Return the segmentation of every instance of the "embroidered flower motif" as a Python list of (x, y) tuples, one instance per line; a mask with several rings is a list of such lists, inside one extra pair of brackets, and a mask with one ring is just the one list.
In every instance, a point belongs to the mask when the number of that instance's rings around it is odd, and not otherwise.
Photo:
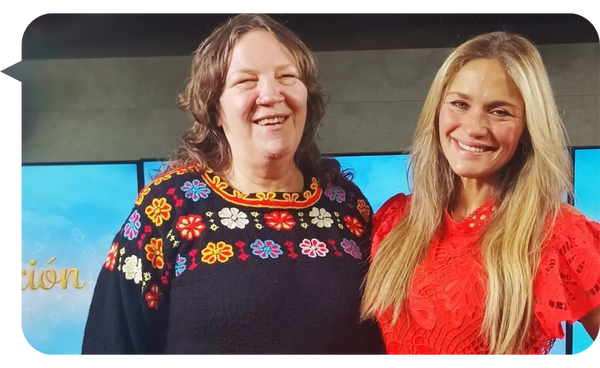
[(172, 177), (170, 173), (164, 173), (153, 179), (152, 182), (154, 185), (158, 185), (164, 181), (171, 179), (171, 177)]
[(309, 216), (313, 217), (310, 222), (320, 228), (327, 227), (325, 228), (330, 228), (333, 222), (333, 220), (330, 213), (323, 208), (319, 209), (320, 208), (313, 207), (310, 212)]
[(117, 255), (118, 247), (118, 243), (114, 242), (111, 245), (110, 249), (105, 261), (104, 266), (105, 268), (111, 270), (109, 271), (113, 271)]
[(263, 226), (262, 224), (258, 223), (256, 223), (255, 226), (257, 229), (262, 230)]
[(362, 254), (359, 247), (357, 245), (354, 240), (349, 240), (345, 238), (344, 237), (342, 241), (340, 244), (346, 253), (350, 254), (353, 257), (357, 259), (361, 259), (362, 258)]
[(186, 270), (186, 259), (185, 257), (181, 257), (180, 254), (178, 254), (176, 259), (175, 270), (175, 276), (178, 277)]
[(280, 211), (274, 211), (264, 215), (267, 225), (272, 228), (276, 230), (291, 230), (296, 223), (293, 219), (293, 216), (287, 212), (283, 211), (279, 212)]
[(219, 227), (219, 226), (215, 224), (211, 224), (210, 227), (210, 228), (212, 231), (216, 231)]
[(263, 241), (258, 239), (250, 245), (253, 254), (258, 256), (263, 259), (266, 259), (270, 257), (274, 259), (279, 257), (279, 255), (283, 254), (282, 250), (280, 245), (271, 240), (267, 240)]
[(300, 245), (302, 254), (304, 254), (312, 258), (321, 257), (325, 257), (329, 250), (324, 242), (322, 242), (314, 238), (310, 240), (305, 238)]
[(141, 205), (146, 194), (147, 195), (150, 191), (150, 186), (143, 188), (138, 195), (135, 202), (135, 205)]
[(230, 229), (238, 228), (243, 229), (249, 222), (245, 213), (236, 208), (224, 208), (218, 213), (221, 218), (221, 223), (226, 226)]
[(339, 203), (342, 203), (346, 198), (346, 192), (340, 187), (336, 185), (329, 184), (326, 188), (324, 192), (324, 193), (331, 201), (335, 201)]
[(166, 202), (166, 198), (163, 198), (158, 199), (156, 198), (152, 200), (152, 204), (146, 207), (145, 212), (153, 223), (157, 226), (161, 226), (164, 220), (168, 220), (170, 217), (170, 212), (172, 208), (171, 205)]
[(345, 220), (346, 226), (350, 231), (352, 234), (358, 237), (362, 236), (364, 232), (363, 226), (357, 218), (347, 215), (342, 218)]
[(370, 208), (364, 200), (360, 199), (357, 202), (357, 208), (359, 212), (365, 220), (367, 223), (369, 220), (370, 212)]
[(202, 251), (202, 255), (201, 261), (209, 264), (213, 264), (217, 261), (224, 263), (235, 254), (233, 252), (232, 246), (220, 240), (217, 244), (210, 242), (208, 244)]
[(150, 243), (145, 246), (146, 255), (147, 259), (151, 262), (153, 268), (161, 269), (164, 267), (163, 244), (162, 239), (158, 238), (151, 238)]
[(130, 216), (127, 223), (124, 228), (124, 235), (128, 240), (132, 240), (136, 238), (139, 232), (139, 228), (141, 227), (140, 216), (139, 212), (135, 209), (132, 214)]
[(193, 215), (184, 216), (180, 217), (176, 225), (176, 229), (180, 232), (181, 236), (189, 241), (193, 240), (194, 238), (198, 238), (206, 227), (206, 225), (202, 221), (202, 217), (199, 215)]
[(148, 307), (151, 308), (158, 309), (158, 300), (161, 294), (158, 285), (155, 284), (150, 287), (150, 291), (145, 295), (145, 299), (147, 302)]
[(195, 203), (201, 198), (206, 199), (211, 192), (207, 185), (199, 180), (195, 179), (192, 181), (186, 181), (180, 189), (185, 192), (185, 198), (192, 199)]
[(133, 280), (138, 285), (142, 280), (142, 275), (141, 258), (138, 258), (135, 254), (126, 258), (123, 265), (122, 270), (125, 274), (125, 278), (128, 280)]

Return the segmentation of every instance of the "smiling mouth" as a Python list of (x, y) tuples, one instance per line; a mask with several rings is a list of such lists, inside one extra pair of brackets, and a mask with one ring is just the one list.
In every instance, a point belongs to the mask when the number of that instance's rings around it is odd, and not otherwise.
[(463, 150), (463, 151), (467, 151), (471, 153), (482, 153), (493, 150), (489, 147), (477, 147), (466, 145), (455, 139), (452, 139), (455, 141), (459, 148)]
[(267, 118), (254, 121), (252, 122), (260, 126), (270, 126), (279, 125), (283, 123), (286, 119), (286, 117), (281, 116), (279, 117)]

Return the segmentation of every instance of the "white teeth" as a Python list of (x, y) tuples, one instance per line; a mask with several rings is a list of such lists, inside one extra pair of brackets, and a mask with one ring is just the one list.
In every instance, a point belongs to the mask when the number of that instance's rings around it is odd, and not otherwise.
[(285, 119), (285, 117), (278, 117), (274, 118), (271, 118), (263, 119), (256, 121), (257, 124), (262, 126), (278, 124), (282, 123)]
[(482, 153), (484, 152), (484, 148), (473, 147), (465, 145), (458, 141), (457, 142), (458, 144), (462, 149), (477, 153)]

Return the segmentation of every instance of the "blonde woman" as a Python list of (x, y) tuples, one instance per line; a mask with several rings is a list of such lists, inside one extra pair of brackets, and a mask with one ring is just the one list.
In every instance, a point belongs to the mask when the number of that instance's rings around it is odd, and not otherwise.
[(531, 42), (520, 36), (501, 31), (478, 36), (464, 43), (451, 53), (436, 75), (423, 107), (410, 151), (413, 180), (411, 195), (398, 194), (387, 201), (374, 217), (372, 264), (367, 274), (362, 313), (363, 318), (378, 317), (388, 353), (413, 354), (543, 354), (549, 352), (556, 338), (564, 338), (561, 322), (581, 322), (592, 338), (597, 337), (600, 319), (600, 224), (587, 219), (573, 207), (562, 202), (563, 196), (572, 192), (571, 169), (563, 126), (556, 108), (549, 80), (539, 52)]

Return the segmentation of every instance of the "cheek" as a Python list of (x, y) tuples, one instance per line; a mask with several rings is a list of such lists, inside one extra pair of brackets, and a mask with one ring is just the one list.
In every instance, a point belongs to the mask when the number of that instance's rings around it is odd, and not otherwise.
[(303, 83), (299, 83), (295, 85), (290, 87), (286, 94), (286, 98), (291, 109), (293, 109), (296, 114), (306, 114), (307, 106), (307, 101), (308, 93), (306, 88)]
[(457, 124), (455, 115), (453, 114), (451, 110), (444, 105), (440, 110), (438, 119), (439, 131), (440, 139), (446, 136), (452, 131), (456, 128)]
[(520, 137), (522, 133), (522, 129), (514, 126), (510, 127), (506, 126), (508, 127), (503, 127), (496, 129), (493, 133), (494, 136), (499, 143), (504, 146), (507, 150), (511, 151), (515, 150), (519, 142)]

